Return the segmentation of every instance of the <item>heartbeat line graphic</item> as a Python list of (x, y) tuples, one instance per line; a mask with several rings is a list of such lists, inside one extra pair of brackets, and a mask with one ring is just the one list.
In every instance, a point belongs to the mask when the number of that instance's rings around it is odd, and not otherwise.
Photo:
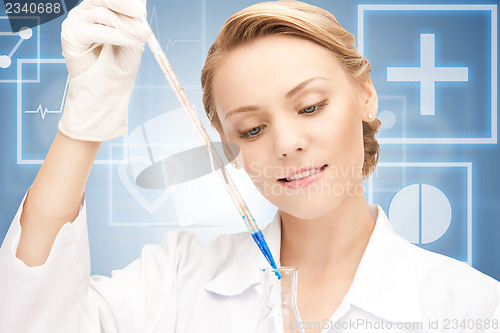
[[(158, 23), (158, 16), (157, 12), (156, 5), (154, 5), (150, 16), (151, 18), (149, 22), (150, 26), (152, 29), (155, 35), (160, 42), (161, 45), (161, 42), (160, 31)], [(169, 38), (167, 42), (165, 49), (164, 47), (164, 51), (166, 54), (169, 48), (173, 48), (178, 43), (199, 43), (202, 41), (198, 40), (182, 40)]]
[(167, 42), (167, 44), (164, 51), (166, 54), (168, 50), (171, 46), (172, 48), (174, 47), (176, 43), (198, 43), (201, 41), (199, 40), (178, 40), (180, 39), (172, 40), (170, 37)]
[(46, 115), (49, 114), (57, 114), (62, 113), (66, 96), (69, 80), (69, 75), (67, 78), (63, 96), (59, 110), (48, 110), (48, 108), (43, 108), (41, 104), (40, 104), (36, 110), (26, 110), (25, 113), (30, 114), (35, 114), (39, 113), (41, 116), (42, 120), (45, 119)]
[(26, 110), (25, 113), (40, 113), (42, 119), (45, 119), (45, 117), (47, 114), (60, 113), (63, 111), (61, 110), (48, 110), (47, 108), (43, 108), (42, 105), (39, 105), (37, 109), (37, 110), (30, 111), (32, 110)]

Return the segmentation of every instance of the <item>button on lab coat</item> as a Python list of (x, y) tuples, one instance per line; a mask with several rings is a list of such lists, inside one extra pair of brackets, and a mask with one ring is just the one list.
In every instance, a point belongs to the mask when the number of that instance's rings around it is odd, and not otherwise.
[[(245, 333), (255, 331), (261, 306), (260, 283), (260, 268), (269, 266), (247, 233), (220, 236), (208, 244), (202, 244), (194, 234), (182, 231), (167, 233), (159, 245), (145, 245), (141, 257), (123, 269), (112, 272), (112, 277), (90, 276), (90, 262), (85, 207), (83, 202), (79, 215), (73, 223), (66, 223), (58, 233), (47, 260), (42, 266), (28, 267), (15, 256), (21, 230), (19, 220), (23, 204), (19, 208), (0, 250), (0, 333), (44, 332), (120, 332)], [(376, 224), (351, 286), (340, 305), (329, 318), (317, 323), (302, 323), (305, 327), (319, 326), (326, 332), (421, 332), (500, 332), (500, 327), (491, 324), (500, 319), (499, 301), (500, 289), (498, 282), (465, 264), (450, 258), (424, 250), (408, 242), (394, 233), (386, 216), (380, 207), (373, 205), (370, 209)], [(279, 263), (281, 227), (280, 214), (276, 213), (274, 219), (263, 231), (273, 254)], [(458, 326), (465, 319), (468, 326)], [(490, 330), (485, 330), (486, 322), (490, 323)]]

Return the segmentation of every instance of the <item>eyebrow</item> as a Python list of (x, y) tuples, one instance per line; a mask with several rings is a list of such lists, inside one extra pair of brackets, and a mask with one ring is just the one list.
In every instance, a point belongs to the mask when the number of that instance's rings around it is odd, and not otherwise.
[[(326, 78), (318, 76), (319, 77), (314, 77), (306, 80), (300, 83), (285, 94), (286, 99), (290, 99), (291, 98), (302, 90), (310, 83), (316, 80), (330, 80)], [(229, 115), (234, 113), (243, 112), (256, 111), (260, 109), (259, 107), (254, 105), (249, 105), (251, 106), (246, 106), (240, 107), (231, 111), (226, 114), (224, 118), (225, 118), (226, 120)]]
[(324, 77), (314, 77), (307, 80), (306, 80), (299, 84), (288, 92), (285, 96), (288, 100), (289, 99), (295, 95), (303, 89), (310, 83), (313, 81), (320, 79), (321, 80), (330, 80)]

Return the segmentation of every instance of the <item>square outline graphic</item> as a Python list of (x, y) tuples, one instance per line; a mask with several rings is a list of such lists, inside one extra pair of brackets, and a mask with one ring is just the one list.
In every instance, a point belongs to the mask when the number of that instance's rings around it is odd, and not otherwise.
[[(383, 167), (429, 167), (433, 168), (440, 167), (467, 167), (467, 260), (463, 262), (472, 266), (472, 195), (472, 162), (379, 162), (376, 168)], [(368, 203), (373, 205), (373, 175), (368, 178)]]
[[(23, 112), (21, 107), (22, 103), (22, 88), (23, 83), (40, 83), (40, 64), (65, 64), (65, 59), (17, 59), (17, 78), (18, 76), (17, 85), (17, 134), (16, 132), (17, 140), (17, 164), (42, 164), (44, 160), (32, 159), (23, 159), (22, 142), (22, 120)], [(22, 76), (22, 64), (35, 64), (36, 62), (38, 69), (38, 80), (21, 80)], [(96, 159), (93, 164), (115, 164), (120, 162), (120, 160), (106, 159)], [(127, 135), (124, 135), (122, 139), (125, 143)], [(63, 102), (65, 99), (65, 93), (63, 96)], [(125, 157), (126, 155), (125, 149), (123, 153)], [(61, 114), (62, 110), (63, 105), (61, 105)]]
[[(9, 18), (9, 16), (0, 16), (0, 19), (32, 19), (37, 21), (36, 29), (37, 37), (37, 59), (40, 59), (40, 17), (33, 16), (13, 16)], [(38, 83), (40, 76), (40, 64), (38, 61), (37, 66), (37, 80), (25, 80), (22, 82), (29, 83)], [(17, 75), (17, 80), (0, 80), (0, 83), (18, 83), (19, 79), (19, 75)], [(6, 36), (19, 35), (19, 33), (12, 33), (0, 32), (0, 36)], [(21, 58), (16, 59), (20, 60)], [(22, 81), (22, 76), (21, 79)]]
[(393, 5), (358, 5), (358, 50), (363, 56), (364, 50), (364, 11), (377, 11), (381, 10), (388, 11), (410, 11), (417, 10), (421, 11), (425, 10), (440, 11), (438, 10), (449, 11), (464, 10), (491, 11), (491, 137), (487, 138), (388, 138), (380, 139), (379, 143), (386, 144), (497, 144), (497, 75), (497, 5), (415, 5), (395, 4)]

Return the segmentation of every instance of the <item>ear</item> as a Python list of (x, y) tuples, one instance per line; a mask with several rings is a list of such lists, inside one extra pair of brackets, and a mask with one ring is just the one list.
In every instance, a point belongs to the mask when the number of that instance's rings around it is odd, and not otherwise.
[(360, 88), (360, 101), (362, 106), (361, 109), (361, 117), (363, 121), (370, 122), (376, 118), (378, 109), (378, 97), (375, 88), (369, 76), (368, 78), (359, 84)]

